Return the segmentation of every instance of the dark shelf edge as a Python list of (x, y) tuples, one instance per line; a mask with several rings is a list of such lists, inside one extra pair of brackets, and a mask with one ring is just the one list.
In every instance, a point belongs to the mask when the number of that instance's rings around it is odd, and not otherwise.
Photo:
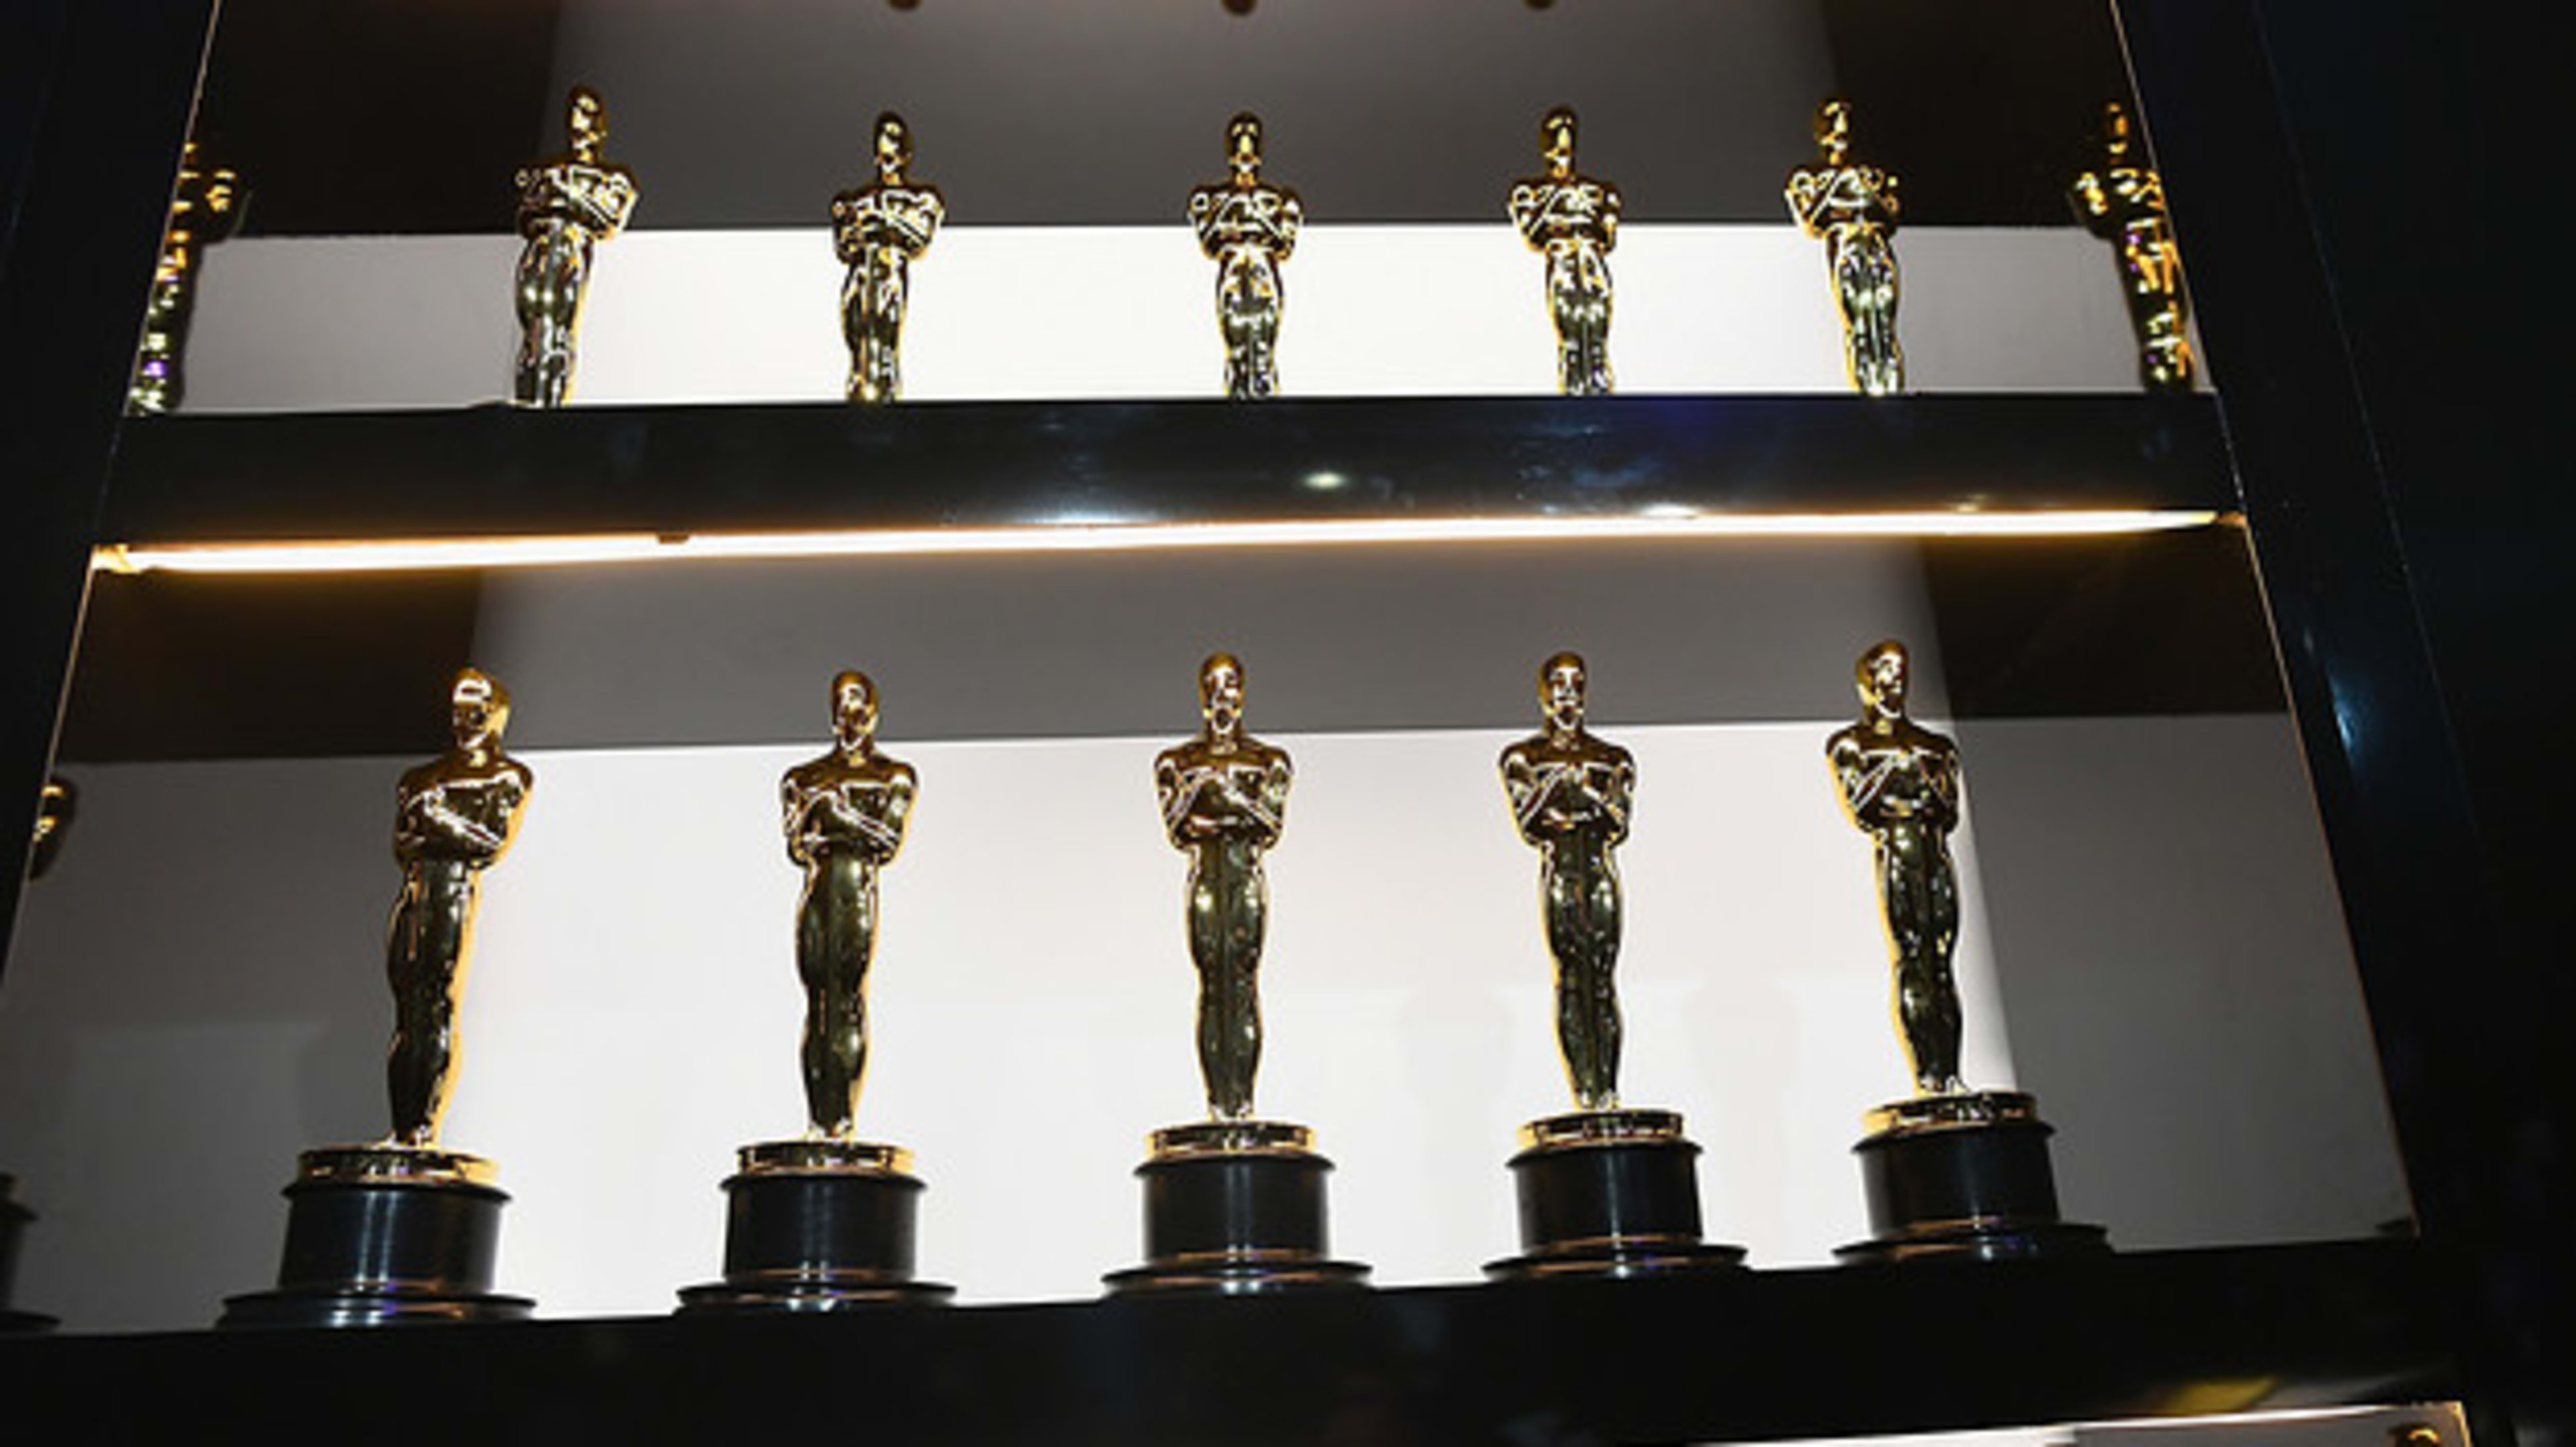
[(1653, 510), (1846, 512), (2026, 508), (2234, 510), (2238, 502), (2212, 398), (2111, 394), (1959, 394), (1880, 399), (1832, 396), (1411, 399), (907, 404), (887, 409), (801, 404), (187, 416), (135, 419), (126, 426), (103, 514), (102, 541), (163, 544), (337, 538), (1040, 526), (1073, 522), (1159, 523), (1461, 517), (1636, 516)]
[(1415, 1288), (1255, 1300), (1136, 1300), (949, 1308), (804, 1318), (627, 1318), (385, 1332), (219, 1332), (0, 1341), (0, 1368), (23, 1384), (12, 1405), (111, 1438), (361, 1420), (398, 1436), (452, 1432), (450, 1414), (385, 1412), (402, 1401), (470, 1403), (478, 1438), (626, 1440), (779, 1428), (916, 1427), (953, 1442), (1238, 1440), (1738, 1440), (1942, 1430), (2447, 1398), (2455, 1390), (2416, 1244), (2390, 1240), (2152, 1253), (1995, 1266), (1797, 1269), (1630, 1282)]

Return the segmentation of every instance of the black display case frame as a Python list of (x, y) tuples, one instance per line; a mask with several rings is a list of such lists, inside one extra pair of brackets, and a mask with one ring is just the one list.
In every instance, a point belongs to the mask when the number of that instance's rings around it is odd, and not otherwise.
[[(2432, 597), (2348, 352), (2361, 325), (2340, 297), (2276, 69), (2308, 20), (2255, 0), (2118, 0), (2135, 81), (2188, 250), (2228, 456), (2332, 853), (2421, 1228), (2420, 1240), (2156, 1254), (1984, 1272), (1783, 1272), (1701, 1282), (1411, 1290), (1340, 1301), (971, 1308), (931, 1320), (544, 1323), (463, 1333), (191, 1335), (0, 1342), (0, 1420), (74, 1413), (102, 1430), (366, 1421), (393, 1434), (454, 1424), (388, 1421), (417, 1390), (474, 1398), (476, 1421), (505, 1435), (560, 1435), (597, 1426), (871, 1420), (960, 1440), (1286, 1438), (1708, 1439), (1954, 1428), (2209, 1408), (2182, 1388), (2229, 1378), (2269, 1378), (2275, 1404), (2460, 1397), (2486, 1439), (2563, 1440), (2576, 1425), (2556, 1370), (2576, 1354), (2566, 1323), (2565, 1103), (2497, 1065), (2481, 1015), (2526, 999), (2534, 959), (2489, 863), (2519, 824), (2482, 807), (2462, 765), (2459, 692), (2425, 627)], [(0, 144), (9, 231), (0, 295), (11, 526), (5, 536), (11, 705), (0, 713), (0, 779), (28, 822), (48, 764), (96, 545), (118, 539), (124, 455), (153, 447), (121, 414), (134, 331), (214, 9), (213, 0), (38, 0), (0, 23), (18, 71)], [(0, 831), (0, 922), (14, 918), (28, 828)]]

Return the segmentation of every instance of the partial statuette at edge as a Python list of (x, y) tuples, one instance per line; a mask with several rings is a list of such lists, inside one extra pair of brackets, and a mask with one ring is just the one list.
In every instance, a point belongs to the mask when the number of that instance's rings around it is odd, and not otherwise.
[(1745, 1253), (1737, 1247), (1703, 1243), (1696, 1170), (1699, 1148), (1685, 1137), (1679, 1113), (1620, 1107), (1617, 1084), (1622, 1028), (1614, 975), (1623, 932), (1624, 902), (1615, 853), (1628, 836), (1637, 772), (1629, 751), (1592, 735), (1587, 726), (1588, 672), (1581, 657), (1565, 651), (1546, 659), (1537, 674), (1542, 730), (1505, 748), (1498, 765), (1516, 831), (1539, 852), (1541, 914), (1555, 969), (1557, 1037), (1578, 1110), (1528, 1123), (1510, 1163), (1518, 1200), (1522, 1255), (1488, 1265), (1487, 1274), (1502, 1279), (1581, 1275), (1620, 1277), (1737, 1266)]

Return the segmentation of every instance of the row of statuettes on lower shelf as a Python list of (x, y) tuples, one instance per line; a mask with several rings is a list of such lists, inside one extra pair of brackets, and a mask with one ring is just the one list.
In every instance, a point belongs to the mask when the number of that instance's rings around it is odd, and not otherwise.
[[(503, 1193), (493, 1186), (490, 1163), (449, 1151), (381, 1145), (307, 1151), (295, 1183), (278, 1286), (229, 1300), (223, 1326), (343, 1326), (524, 1319), (533, 1303), (491, 1290)], [(952, 1288), (915, 1277), (915, 1219), (923, 1188), (902, 1148), (852, 1140), (807, 1138), (747, 1146), (731, 1179), (722, 1278), (679, 1291), (682, 1313), (833, 1310), (946, 1300)], [(1368, 1267), (1329, 1254), (1323, 1158), (1302, 1125), (1234, 1119), (1157, 1130), (1143, 1165), (1145, 1262), (1105, 1278), (1112, 1293), (1258, 1293), (1365, 1286)], [(2009, 1091), (1917, 1096), (1871, 1113), (1872, 1131), (1857, 1145), (1873, 1236), (1837, 1253), (1848, 1263), (1898, 1263), (1935, 1257), (1984, 1261), (2107, 1251), (2103, 1229), (2059, 1219), (2043, 1124), (2029, 1096)], [(1622, 1277), (1741, 1269), (1742, 1248), (1702, 1241), (1692, 1144), (1671, 1111), (1616, 1109), (1575, 1112), (1530, 1123), (1513, 1158), (1523, 1253), (1486, 1268), (1498, 1280), (1573, 1276)]]
[[(404, 774), (397, 792), (395, 852), (406, 872), (387, 943), (398, 1018), (388, 1068), (394, 1131), (384, 1142), (306, 1151), (295, 1182), (278, 1286), (230, 1300), (225, 1325), (335, 1325), (518, 1318), (531, 1303), (491, 1291), (503, 1195), (490, 1162), (439, 1147), (437, 1129), (453, 1081), (455, 1012), (482, 872), (501, 857), (518, 828), (534, 776), (500, 747), (510, 705), (498, 681), (467, 668), (450, 689), (454, 749)], [(810, 1127), (805, 1137), (747, 1146), (731, 1179), (723, 1277), (682, 1291), (683, 1310), (820, 1310), (948, 1295), (913, 1275), (920, 1183), (901, 1148), (861, 1142), (853, 1129), (866, 1055), (863, 992), (875, 941), (877, 873), (899, 850), (916, 785), (912, 769), (876, 750), (877, 691), (864, 675), (846, 671), (831, 683), (835, 745), (782, 780), (785, 836), (806, 877), (798, 908), (797, 963), (809, 993), (803, 1060)], [(1201, 980), (1200, 1055), (1212, 1118), (1155, 1132), (1143, 1179), (1145, 1263), (1107, 1277), (1112, 1291), (1252, 1292), (1361, 1285), (1368, 1269), (1328, 1253), (1324, 1160), (1304, 1127), (1253, 1118), (1257, 965), (1268, 905), (1260, 857), (1278, 839), (1291, 778), (1288, 754), (1243, 729), (1243, 665), (1220, 652), (1199, 667), (1200, 734), (1160, 753), (1154, 771), (1168, 836), (1190, 860), (1188, 943)], [(1840, 1253), (1848, 1260), (1987, 1259), (2107, 1249), (2102, 1229), (2060, 1221), (2042, 1124), (2028, 1095), (1968, 1090), (1958, 1076), (1959, 1010), (1950, 968), (1958, 895), (1945, 838), (1959, 817), (1956, 745), (1905, 715), (1911, 661), (1892, 640), (1864, 651), (1855, 668), (1862, 718), (1829, 739), (1826, 751), (1852, 821), (1873, 838), (1916, 1097), (1875, 1111), (1859, 1153), (1873, 1237)], [(1636, 770), (1626, 751), (1586, 729), (1587, 670), (1578, 655), (1557, 653), (1537, 673), (1543, 730), (1505, 750), (1499, 770), (1519, 833), (1539, 850), (1560, 999), (1559, 1039), (1579, 1109), (1531, 1123), (1513, 1160), (1523, 1253), (1488, 1268), (1498, 1278), (1736, 1269), (1742, 1249), (1703, 1242), (1692, 1145), (1674, 1112), (1618, 1108), (1615, 965), (1621, 904), (1613, 853), (1624, 835)]]

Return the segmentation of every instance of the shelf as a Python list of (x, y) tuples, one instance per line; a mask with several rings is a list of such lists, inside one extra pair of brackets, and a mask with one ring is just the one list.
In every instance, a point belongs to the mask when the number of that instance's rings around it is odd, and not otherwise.
[(371, 1441), (471, 1433), (486, 1441), (721, 1440), (747, 1430), (912, 1431), (942, 1442), (1679, 1441), (1947, 1430), (2246, 1409), (2416, 1400), (2453, 1396), (2414, 1243), (2390, 1240), (1975, 1266), (1772, 1271), (1682, 1280), (1410, 1289), (1260, 1300), (1154, 1300), (934, 1309), (818, 1318), (623, 1319), (381, 1332), (210, 1333), (0, 1341), (0, 1370), (20, 1383), (11, 1404), (29, 1420), (76, 1422), (92, 1440), (171, 1440), (219, 1422), (236, 1435), (362, 1424)]
[(2233, 510), (2236, 498), (2212, 399), (2074, 394), (1921, 396), (1882, 400), (1811, 396), (1306, 400), (1240, 405), (1222, 402), (911, 404), (879, 410), (827, 404), (209, 416), (136, 419), (127, 426), (99, 534), (102, 542), (165, 545), (274, 540), (1056, 527), (1078, 525), (1516, 518), (1653, 518), (1687, 514), (2079, 509)]

